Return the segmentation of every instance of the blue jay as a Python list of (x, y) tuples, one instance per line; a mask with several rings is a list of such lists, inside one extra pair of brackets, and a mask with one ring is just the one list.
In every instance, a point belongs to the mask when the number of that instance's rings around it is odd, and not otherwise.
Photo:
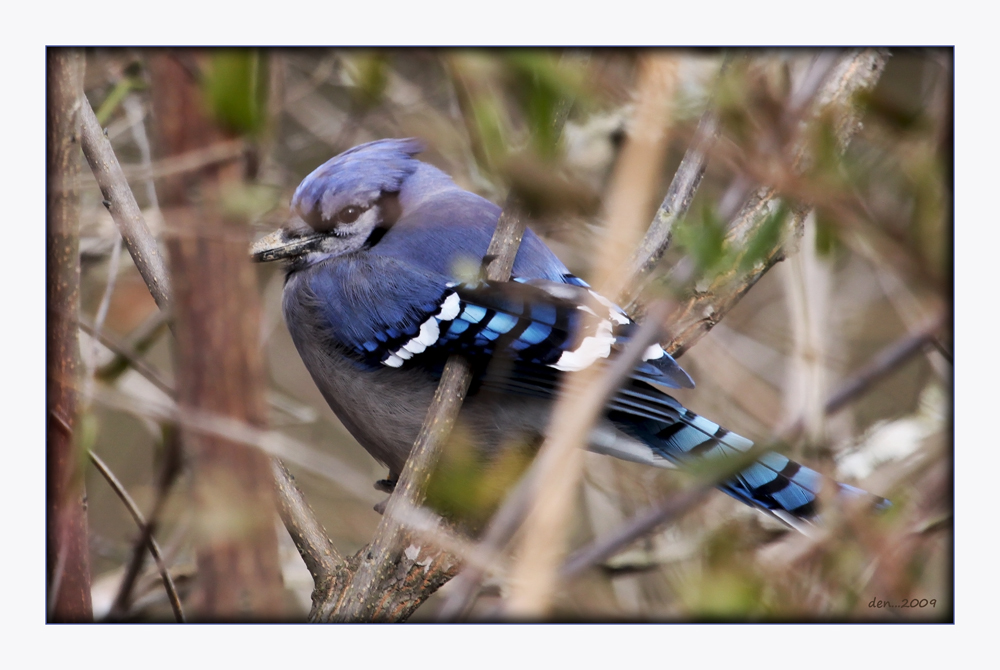
[[(258, 262), (284, 260), (288, 266), (282, 308), (294, 344), (323, 396), (346, 427), (375, 459), (390, 469), (384, 488), (394, 485), (421, 426), (447, 357), (457, 352), (470, 359), (476, 376), (459, 418), (489, 455), (517, 434), (543, 434), (561, 374), (600, 363), (623, 345), (636, 325), (619, 307), (595, 292), (568, 270), (539, 237), (526, 230), (509, 282), (463, 281), (455, 275), (460, 263), (481, 264), (501, 211), (497, 205), (458, 187), (446, 173), (413, 157), (424, 149), (416, 139), (384, 139), (353, 147), (323, 164), (305, 178), (294, 193), (288, 225), (253, 244), (251, 255)], [(658, 345), (653, 345), (615, 396), (590, 439), (590, 450), (659, 467), (682, 466), (698, 458), (739, 454), (753, 443), (684, 408), (661, 388), (693, 388), (691, 377)], [(816, 497), (825, 480), (819, 473), (776, 453), (768, 453), (718, 488), (739, 500), (800, 529), (816, 514)], [(849, 485), (835, 484), (840, 496), (859, 497), (870, 494)]]

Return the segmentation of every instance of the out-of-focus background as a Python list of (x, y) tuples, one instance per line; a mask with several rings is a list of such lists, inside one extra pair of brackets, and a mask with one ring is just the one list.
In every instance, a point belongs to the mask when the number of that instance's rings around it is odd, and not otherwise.
[[(769, 441), (796, 425), (798, 438), (782, 445), (790, 455), (839, 479), (894, 500), (887, 514), (842, 526), (836, 537), (803, 538), (720, 493), (673, 524), (646, 537), (560, 590), (556, 617), (573, 620), (948, 620), (951, 616), (951, 538), (952, 52), (947, 49), (893, 49), (875, 89), (854, 99), (862, 125), (842, 156), (829, 123), (819, 120), (801, 132), (812, 160), (800, 171), (790, 169), (785, 149), (806, 121), (790, 113), (803, 78), (838, 52), (787, 50), (665, 50), (675, 63), (676, 89), (667, 125), (669, 144), (655, 199), (645, 204), (650, 221), (707, 107), (718, 110), (720, 137), (710, 150), (703, 182), (644, 296), (686, 301), (732, 260), (723, 239), (726, 224), (755, 187), (775, 184), (787, 206), (814, 205), (788, 259), (774, 266), (712, 331), (679, 359), (698, 386), (675, 394), (685, 406), (754, 441)], [(532, 209), (532, 224), (575, 274), (587, 278), (592, 270), (610, 175), (633, 122), (639, 49), (558, 51), (397, 49), (297, 49), (265, 51), (268, 125), (253, 147), (259, 169), (249, 208), (255, 236), (280, 227), (296, 184), (320, 163), (357, 144), (384, 137), (420, 137), (429, 147), (421, 157), (449, 173), (459, 185), (501, 204), (512, 187)], [(280, 307), (283, 271), (269, 263), (258, 270), (264, 317), (260, 335), (270, 376), (270, 425), (293, 439), (301, 459), (288, 465), (338, 550), (349, 555), (370, 541), (380, 519), (371, 506), (384, 497), (370, 486), (386, 475), (339, 423), (311, 381), (284, 327)], [(172, 340), (126, 251), (113, 263), (116, 230), (84, 165), (81, 319), (93, 323), (112, 272), (116, 280), (102, 328), (116, 338), (138, 345), (147, 364), (171, 382)], [(158, 161), (146, 130), (151, 112), (146, 50), (96, 49), (86, 51), (86, 89), (150, 225), (165, 233), (146, 171), (184, 169)], [(585, 478), (572, 521), (573, 547), (605, 533), (689, 483), (685, 475), (587, 454)], [(162, 429), (142, 412), (108, 408), (97, 402), (84, 415), (84, 442), (106, 461), (142, 508), (151, 505)], [(109, 607), (136, 534), (134, 521), (92, 468), (86, 474), (96, 617)], [(946, 324), (926, 346), (854, 395), (841, 409), (826, 414), (823, 404), (885, 350), (938, 322)], [(190, 508), (184, 485), (175, 486), (158, 537), (181, 587), (193, 573)], [(96, 380), (138, 400), (164, 401), (163, 392), (135, 370), (113, 368), (111, 351), (82, 334), (81, 355)], [(288, 601), (305, 617), (312, 581), (283, 529), (278, 529)], [(170, 619), (158, 578), (152, 570), (141, 581), (139, 618)], [(498, 578), (485, 590), (471, 616), (492, 606), (507, 587)], [(560, 140), (552, 136), (553, 109), (570, 109)], [(872, 608), (872, 600), (914, 601), (908, 608)], [(432, 621), (436, 595), (412, 619)]]

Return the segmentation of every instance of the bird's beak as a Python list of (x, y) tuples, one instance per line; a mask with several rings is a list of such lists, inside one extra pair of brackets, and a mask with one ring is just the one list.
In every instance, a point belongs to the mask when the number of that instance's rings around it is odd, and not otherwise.
[(267, 262), (296, 257), (307, 253), (315, 248), (322, 236), (318, 234), (308, 235), (291, 235), (284, 229), (279, 229), (253, 243), (250, 250), (252, 260), (256, 262)]

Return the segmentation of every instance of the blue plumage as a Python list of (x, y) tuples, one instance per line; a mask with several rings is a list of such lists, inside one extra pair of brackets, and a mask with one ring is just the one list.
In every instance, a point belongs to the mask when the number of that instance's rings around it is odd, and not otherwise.
[[(542, 434), (561, 374), (600, 363), (623, 346), (636, 326), (626, 314), (572, 274), (538, 237), (527, 230), (514, 264), (512, 282), (462, 282), (458, 268), (480, 266), (500, 213), (498, 206), (457, 187), (445, 173), (414, 158), (423, 146), (413, 139), (376, 141), (353, 148), (320, 166), (301, 183), (292, 198), (292, 217), (287, 226), (254, 245), (256, 260), (288, 260), (288, 274), (283, 298), (286, 321), (300, 355), (330, 405), (363, 446), (390, 469), (390, 479), (398, 476), (432, 397), (444, 360), (456, 352), (472, 360), (476, 378), (461, 415), (489, 452), (517, 433)], [(732, 457), (751, 447), (751, 442), (687, 410), (660, 388), (693, 388), (689, 375), (658, 345), (649, 347), (627, 383), (613, 398), (590, 446), (595, 451), (658, 466), (686, 465), (698, 457)], [(771, 452), (718, 488), (738, 499), (794, 525), (815, 515), (815, 501), (826, 482), (818, 473)], [(869, 495), (854, 487), (837, 485), (844, 496)], [(497, 358), (509, 362), (501, 367), (490, 364)]]

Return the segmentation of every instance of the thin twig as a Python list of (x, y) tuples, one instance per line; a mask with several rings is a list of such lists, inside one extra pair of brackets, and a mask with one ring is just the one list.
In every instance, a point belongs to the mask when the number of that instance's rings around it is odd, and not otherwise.
[(638, 307), (635, 300), (643, 284), (643, 280), (655, 267), (669, 247), (672, 238), (673, 226), (686, 215), (707, 167), (707, 154), (718, 135), (718, 119), (713, 109), (709, 109), (703, 115), (695, 135), (695, 142), (684, 155), (665, 196), (641, 244), (635, 251), (629, 263), (629, 278), (626, 283), (626, 291), (620, 298), (620, 304), (626, 304), (625, 311), (631, 314), (636, 313)]
[(123, 166), (122, 170), (125, 177), (131, 180), (141, 179), (148, 182), (155, 179), (196, 171), (215, 164), (224, 163), (243, 156), (247, 150), (246, 140), (241, 139), (234, 139), (217, 142), (203, 148), (164, 158), (148, 164), (144, 162), (140, 164)]
[[(272, 469), (278, 490), (279, 506), (278, 510), (283, 522), (311, 573), (314, 577), (332, 574), (343, 559), (330, 542), (328, 537), (283, 464), (276, 458), (272, 458)], [(175, 398), (175, 392), (172, 386), (163, 379), (158, 372), (144, 362), (129, 346), (102, 332), (99, 337), (101, 342), (121, 356), (140, 374), (171, 398)], [(92, 326), (81, 319), (80, 328), (93, 336)], [(341, 479), (345, 476), (343, 468), (325, 467), (325, 472), (339, 471)], [(355, 472), (353, 480), (360, 482), (363, 477)], [(302, 444), (303, 451), (309, 448)]]
[(736, 455), (719, 457), (700, 465), (700, 483), (688, 490), (665, 500), (628, 519), (615, 530), (576, 551), (562, 566), (561, 576), (566, 579), (577, 577), (586, 569), (609, 558), (639, 538), (678, 518), (705, 498), (716, 486), (749, 466), (761, 456), (775, 449), (779, 443), (756, 444), (755, 446)]
[[(829, 415), (838, 411), (846, 405), (869, 390), (876, 382), (886, 377), (934, 342), (944, 323), (944, 315), (932, 320), (922, 328), (900, 339), (881, 350), (862, 368), (841, 383), (824, 404), (824, 414)], [(777, 431), (778, 438), (787, 443), (799, 438), (804, 428), (804, 422), (800, 418)]]
[[(146, 520), (136, 504), (127, 491), (111, 470), (97, 454), (91, 450), (88, 454), (92, 462), (124, 504), (141, 531), (146, 525)], [(154, 537), (150, 534), (146, 545), (156, 564), (176, 619), (180, 623), (185, 623), (185, 618), (181, 602), (172, 578), (163, 560), (162, 553), (158, 544)]]
[(91, 348), (91, 362), (87, 374), (83, 396), (86, 403), (91, 391), (97, 372), (98, 341), (108, 312), (118, 273), (122, 243), (122, 237), (116, 234), (108, 267), (108, 276), (104, 292), (94, 322), (92, 335), (96, 335)]
[[(97, 349), (97, 342), (102, 332), (105, 319), (109, 309), (118, 274), (123, 237), (116, 231), (107, 271), (108, 275), (106, 287), (94, 321), (92, 336), (96, 337), (91, 355), (96, 367)], [(149, 166), (151, 162), (151, 150), (143, 123), (143, 115), (140, 102), (134, 93), (126, 93), (122, 103), (128, 117), (133, 138), (139, 148), (143, 166)], [(151, 178), (145, 180), (147, 198), (154, 211), (159, 211), (154, 185)], [(89, 397), (93, 382), (99, 371), (95, 366), (88, 370), (87, 382), (84, 397)]]
[[(176, 431), (169, 427), (164, 431), (161, 465), (159, 471), (154, 502), (148, 520), (140, 525), (140, 533), (133, 546), (132, 554), (117, 594), (107, 615), (107, 621), (119, 621), (128, 613), (131, 603), (131, 596), (143, 566), (146, 547), (151, 547), (154, 534), (167, 501), (169, 492), (181, 468), (180, 446)], [(160, 553), (158, 548), (154, 558)]]
[(561, 577), (565, 580), (572, 580), (590, 567), (608, 559), (636, 540), (678, 518), (699, 503), (715, 489), (714, 483), (706, 483), (671, 497), (660, 504), (652, 507), (629, 519), (615, 530), (574, 552), (566, 561), (561, 570)]
[(113, 359), (96, 370), (96, 377), (106, 382), (113, 381), (128, 369), (131, 360), (136, 360), (151, 347), (167, 327), (168, 319), (164, 312), (157, 310), (150, 315), (147, 319), (130, 333), (127, 340), (121, 341), (122, 348), (119, 352), (113, 346), (106, 344), (115, 354)]
[(190, 431), (223, 438), (256, 447), (271, 455), (315, 473), (333, 482), (362, 501), (373, 503), (377, 500), (375, 492), (371, 489), (369, 479), (345, 462), (327, 453), (319, 451), (278, 431), (263, 430), (236, 419), (215, 413), (190, 408), (180, 411), (176, 404), (137, 398), (109, 388), (97, 388), (94, 394), (94, 401), (104, 406), (150, 418), (157, 421), (174, 423)]
[(172, 386), (164, 379), (162, 375), (143, 360), (140, 355), (127, 344), (106, 332), (99, 332), (95, 326), (81, 316), (79, 323), (80, 329), (112, 351), (136, 371), (160, 390), (172, 398), (176, 395)]
[(953, 355), (950, 349), (943, 342), (940, 337), (934, 337), (931, 341), (937, 351), (946, 359), (949, 364), (954, 364)]
[[(510, 541), (522, 522), (531, 502), (536, 473), (529, 470), (507, 495), (504, 502), (491, 519), (484, 535), (478, 545), (480, 552), (490, 556), (497, 556)], [(467, 564), (451, 583), (448, 592), (434, 617), (435, 621), (455, 621), (465, 616), (473, 603), (486, 572), (481, 567)]]
[(939, 317), (920, 330), (901, 339), (882, 350), (865, 366), (840, 385), (827, 401), (824, 409), (827, 414), (831, 414), (841, 409), (849, 402), (866, 391), (876, 382), (897, 369), (926, 346), (937, 341), (937, 336), (944, 324), (944, 317)]

